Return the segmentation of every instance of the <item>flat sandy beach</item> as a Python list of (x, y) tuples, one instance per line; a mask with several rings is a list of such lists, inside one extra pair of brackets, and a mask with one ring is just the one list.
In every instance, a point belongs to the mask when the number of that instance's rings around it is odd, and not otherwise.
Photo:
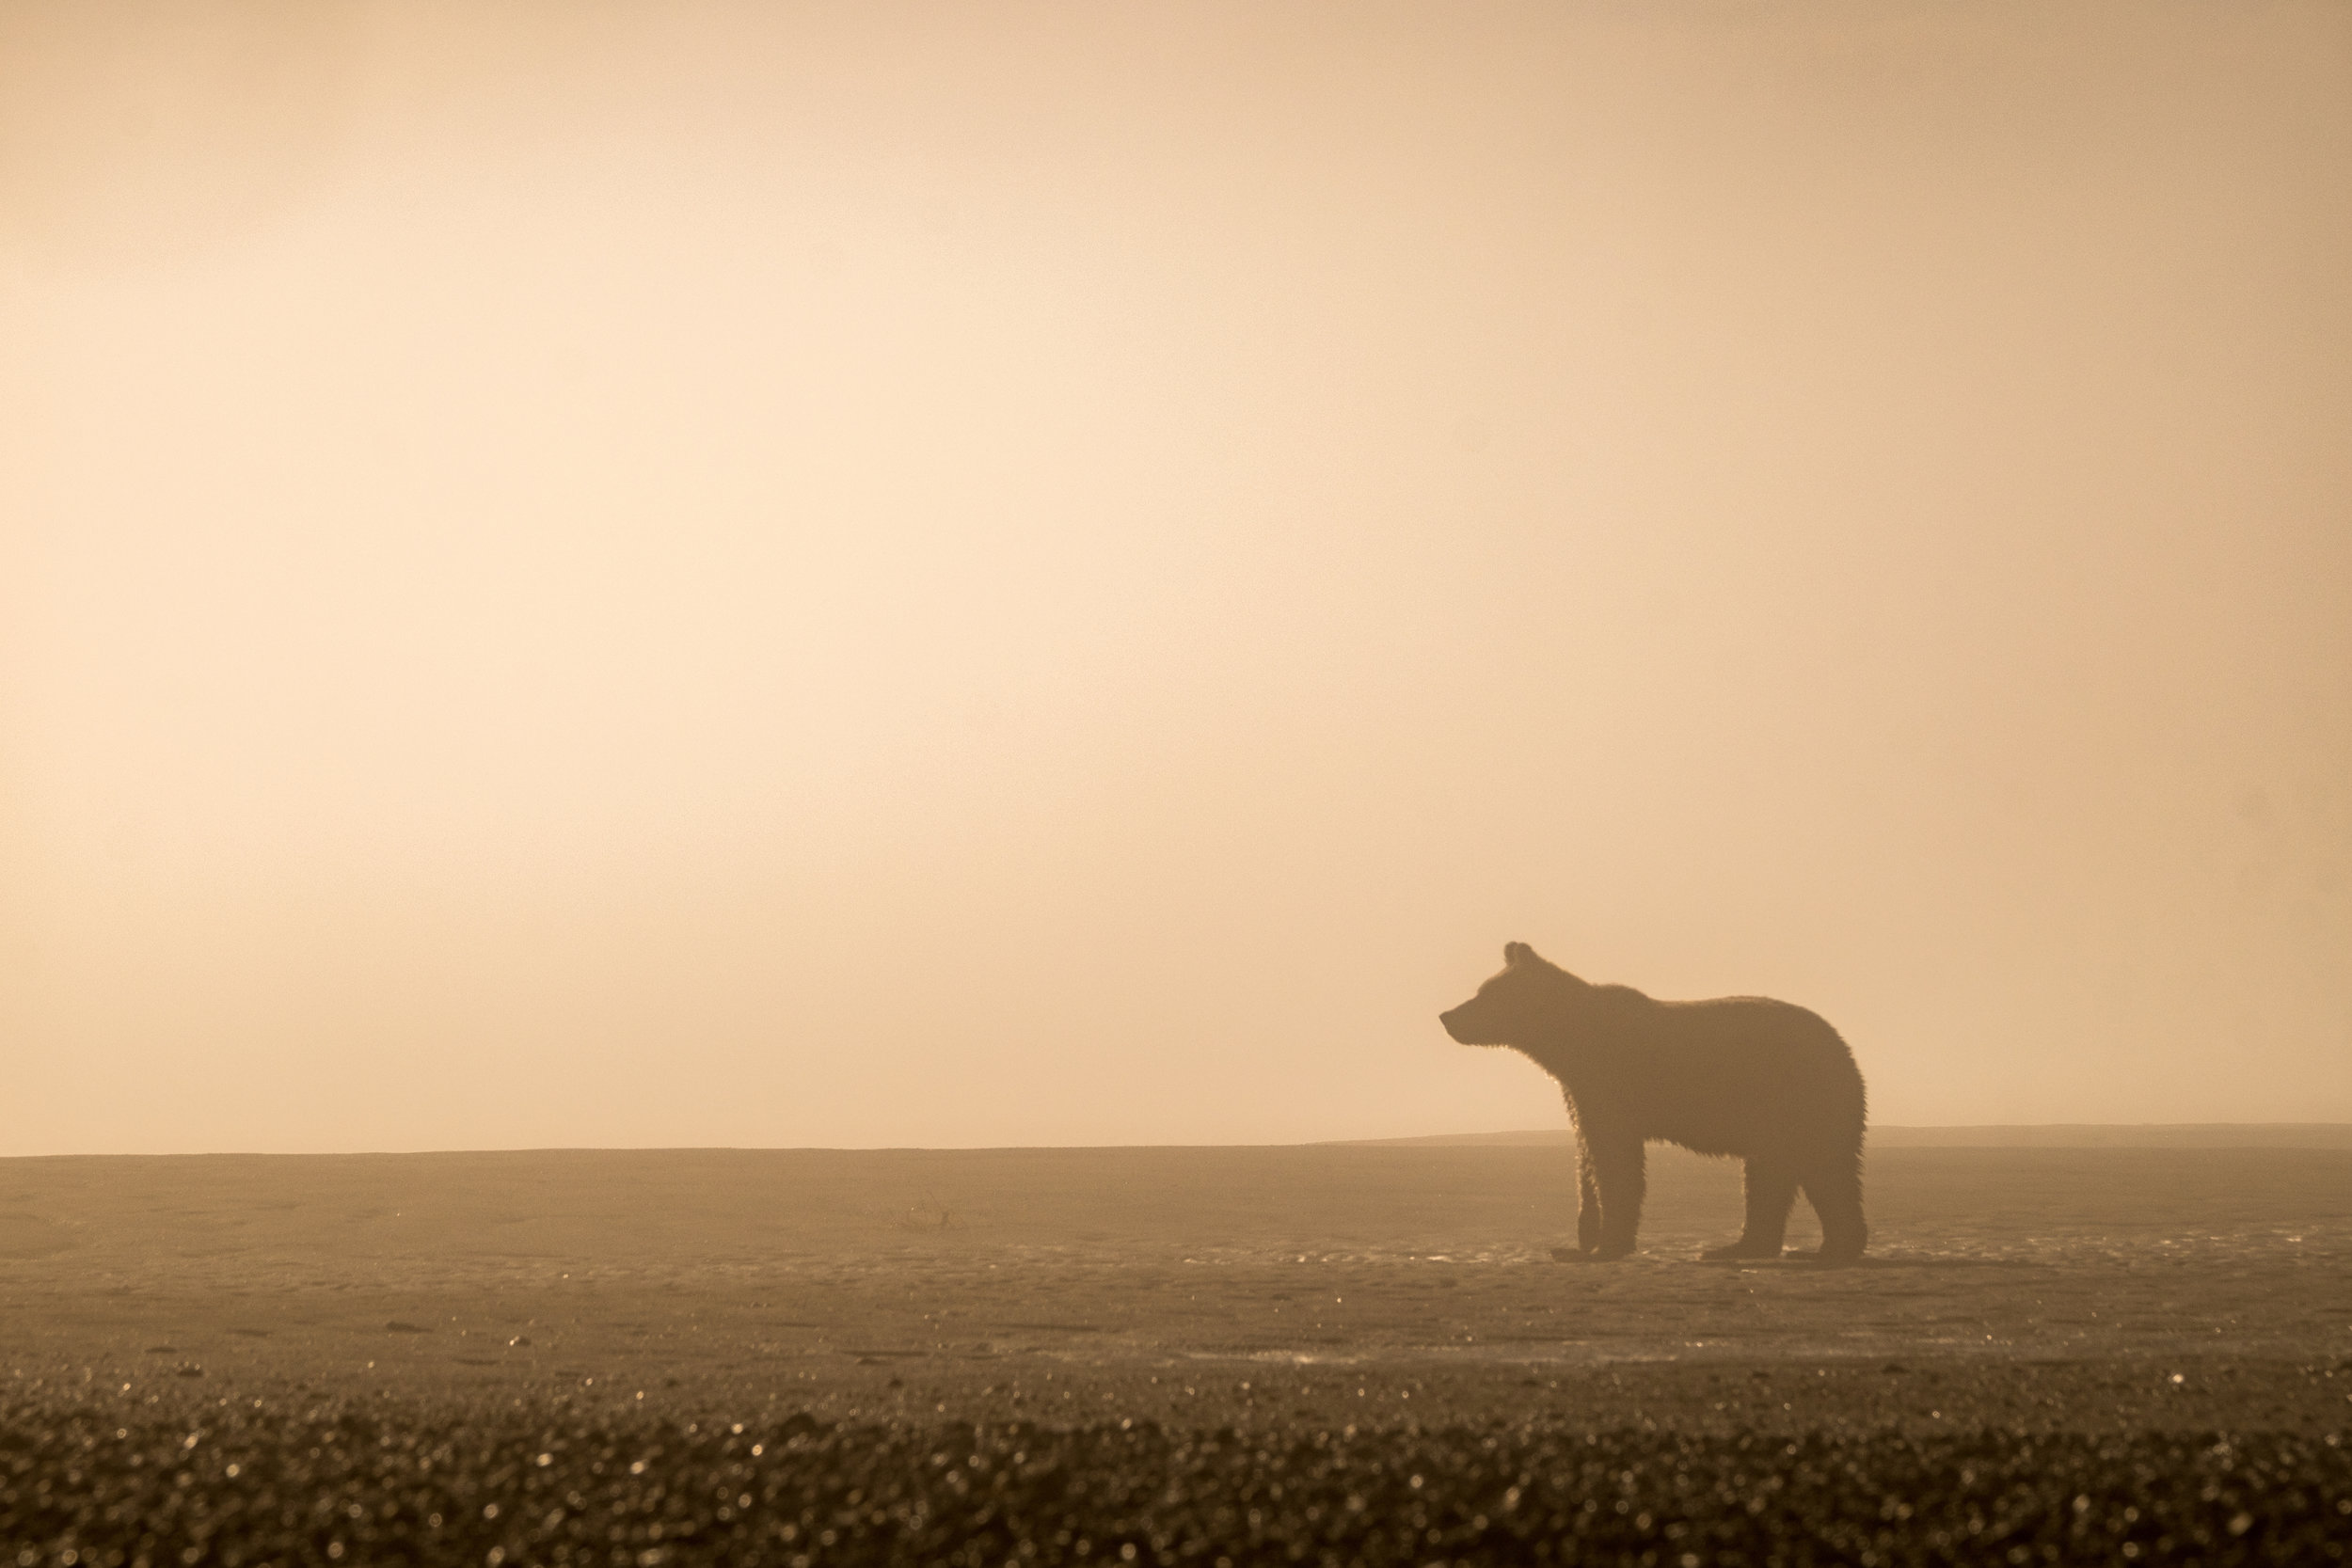
[[(1560, 1141), (978, 1151), (670, 1151), (35, 1159), (0, 1164), (0, 1265), (11, 1378), (208, 1386), (626, 1393), (868, 1411), (917, 1405), (985, 1412), (1055, 1376), (1054, 1407), (1097, 1383), (1156, 1389), (1153, 1406), (1183, 1409), (1182, 1390), (1342, 1384), (1437, 1400), (1503, 1378), (1511, 1405), (1547, 1402), (1561, 1372), (1742, 1365), (1839, 1371), (1891, 1363), (2020, 1393), (2062, 1368), (2233, 1366), (2239, 1387), (2352, 1357), (2352, 1151), (2318, 1133), (2297, 1147), (1930, 1147), (1897, 1133), (1868, 1157), (1872, 1257), (1854, 1270), (1702, 1264), (1699, 1250), (1737, 1230), (1737, 1166), (1656, 1150), (1642, 1256), (1620, 1265), (1560, 1264), (1549, 1256), (1572, 1224), (1572, 1153)], [(2202, 1381), (2161, 1409), (2197, 1409), (2222, 1390)], [(2297, 1418), (2266, 1392), (2258, 1402), (2275, 1418)]]

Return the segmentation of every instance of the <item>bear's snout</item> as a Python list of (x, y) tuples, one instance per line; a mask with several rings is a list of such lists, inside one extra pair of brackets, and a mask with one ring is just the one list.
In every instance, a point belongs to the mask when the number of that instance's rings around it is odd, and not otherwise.
[(1450, 1037), (1458, 1043), (1470, 1044), (1477, 1043), (1465, 1033), (1465, 1022), (1461, 1016), (1467, 1009), (1465, 1006), (1439, 1014), (1439, 1022)]

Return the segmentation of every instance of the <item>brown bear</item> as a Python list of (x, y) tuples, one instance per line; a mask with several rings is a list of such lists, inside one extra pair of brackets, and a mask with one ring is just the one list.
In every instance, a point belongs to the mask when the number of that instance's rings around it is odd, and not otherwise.
[(1645, 1143), (1662, 1139), (1705, 1154), (1745, 1159), (1746, 1224), (1739, 1242), (1705, 1253), (1709, 1259), (1778, 1258), (1790, 1209), (1801, 1186), (1820, 1216), (1824, 1237), (1817, 1259), (1842, 1263), (1861, 1257), (1866, 1245), (1860, 1167), (1866, 1112), (1864, 1083), (1847, 1044), (1825, 1021), (1803, 1007), (1761, 997), (1661, 1002), (1624, 986), (1590, 984), (1548, 962), (1523, 942), (1504, 948), (1505, 968), (1439, 1020), (1454, 1039), (1467, 1045), (1515, 1047), (1559, 1081), (1578, 1132), (1581, 1196), (1577, 1252), (1561, 1257), (1615, 1259), (1632, 1253), (1645, 1191)]

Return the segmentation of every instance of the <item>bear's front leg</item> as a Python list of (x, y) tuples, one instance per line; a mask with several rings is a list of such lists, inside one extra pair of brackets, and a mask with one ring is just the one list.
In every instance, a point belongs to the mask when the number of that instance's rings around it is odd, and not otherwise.
[(1599, 1245), (1602, 1230), (1602, 1211), (1597, 1172), (1588, 1149), (1580, 1139), (1579, 1165), (1580, 1207), (1578, 1220), (1578, 1250), (1584, 1253), (1592, 1253)]
[(1581, 1127), (1577, 1144), (1578, 1163), (1579, 1206), (1577, 1244), (1575, 1248), (1556, 1247), (1549, 1249), (1552, 1259), (1563, 1262), (1581, 1262), (1592, 1260), (1599, 1245), (1602, 1232), (1602, 1211), (1597, 1169), (1588, 1141), (1582, 1136)]
[(1594, 1135), (1589, 1140), (1599, 1206), (1598, 1245), (1588, 1255), (1596, 1260), (1613, 1260), (1632, 1254), (1645, 1192), (1645, 1149), (1640, 1135), (1613, 1131)]

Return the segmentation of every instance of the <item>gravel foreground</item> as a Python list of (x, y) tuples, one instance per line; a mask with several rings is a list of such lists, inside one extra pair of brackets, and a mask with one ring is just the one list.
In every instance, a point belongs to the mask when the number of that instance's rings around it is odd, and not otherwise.
[(2352, 1452), (2339, 1433), (2020, 1434), (1986, 1430), (1947, 1434), (1597, 1432), (1536, 1423), (1303, 1431), (1280, 1424), (1181, 1432), (1145, 1421), (1058, 1428), (1022, 1423), (828, 1424), (803, 1412), (753, 1423), (707, 1423), (531, 1402), (507, 1409), (193, 1402), (176, 1411), (88, 1400), (0, 1409), (0, 1531), (20, 1568), (182, 1564), (1374, 1564), (1574, 1562), (1662, 1564), (2342, 1562), (2352, 1541)]

